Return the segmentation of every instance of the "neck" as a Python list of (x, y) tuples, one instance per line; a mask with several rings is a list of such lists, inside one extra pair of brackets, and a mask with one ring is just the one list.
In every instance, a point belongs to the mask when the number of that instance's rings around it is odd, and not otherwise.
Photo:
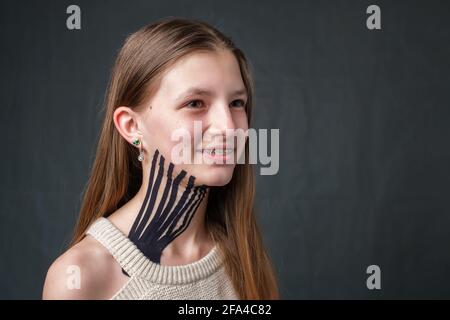
[(141, 208), (135, 212), (129, 236), (144, 253), (147, 249), (148, 254), (154, 258), (158, 254), (160, 259), (179, 260), (195, 260), (210, 249), (204, 246), (210, 241), (205, 222), (206, 211), (209, 188), (195, 184), (195, 177), (191, 176), (185, 172), (175, 172), (175, 167), (156, 151), (152, 157), (143, 162), (143, 178), (141, 187), (134, 199)]

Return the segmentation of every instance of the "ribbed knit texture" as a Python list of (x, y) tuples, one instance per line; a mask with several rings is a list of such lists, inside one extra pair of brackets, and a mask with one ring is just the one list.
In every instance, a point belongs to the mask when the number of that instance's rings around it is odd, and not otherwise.
[(225, 270), (222, 257), (219, 253), (219, 249), (217, 245), (205, 256), (199, 260), (190, 264), (175, 266), (164, 266), (151, 261), (138, 249), (134, 243), (106, 218), (102, 217), (95, 221), (86, 232), (103, 245), (112, 255), (119, 264), (130, 276), (128, 282), (110, 299), (162, 299), (166, 300), (207, 299), (238, 299), (231, 282)]

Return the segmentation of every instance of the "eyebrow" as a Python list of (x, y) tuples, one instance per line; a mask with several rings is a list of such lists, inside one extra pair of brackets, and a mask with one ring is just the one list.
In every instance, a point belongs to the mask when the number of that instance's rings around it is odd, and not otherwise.
[[(178, 96), (174, 101), (178, 101), (190, 96), (195, 95), (208, 96), (212, 96), (214, 95), (213, 91), (206, 89), (198, 87), (191, 87)], [(230, 94), (233, 96), (244, 95), (247, 95), (247, 90), (244, 88), (236, 90)]]

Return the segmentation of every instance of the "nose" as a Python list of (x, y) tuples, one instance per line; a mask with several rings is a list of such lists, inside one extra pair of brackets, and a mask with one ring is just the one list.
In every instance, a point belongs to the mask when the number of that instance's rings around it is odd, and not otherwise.
[(235, 129), (235, 124), (232, 113), (229, 106), (225, 103), (219, 103), (210, 108), (209, 117), (209, 126), (208, 130), (211, 135), (221, 135), (226, 136), (226, 129)]

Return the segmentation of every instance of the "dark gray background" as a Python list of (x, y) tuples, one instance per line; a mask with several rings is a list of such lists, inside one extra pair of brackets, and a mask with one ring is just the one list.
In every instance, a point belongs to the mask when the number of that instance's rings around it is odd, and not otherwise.
[[(256, 84), (255, 128), (280, 128), (280, 170), (277, 176), (257, 176), (257, 205), (265, 242), (276, 266), (283, 298), (450, 298), (450, 204), (449, 199), (450, 171), (450, 105), (450, 5), (445, 1), (95, 1), (2, 1), (0, 17), (1, 50), (0, 109), (2, 148), (1, 162), (0, 241), (0, 298), (40, 298), (46, 269), (66, 246), (80, 206), (81, 195), (93, 158), (102, 115), (101, 108), (112, 62), (126, 35), (159, 18), (170, 16), (201, 19), (212, 24), (231, 37), (247, 55), (254, 69)], [(66, 7), (76, 3), (82, 8), (82, 30), (70, 32), (66, 27)], [(371, 31), (366, 28), (366, 7), (374, 3), (381, 7), (382, 30)], [(381, 266), (381, 291), (366, 289), (366, 267), (372, 264)]]

